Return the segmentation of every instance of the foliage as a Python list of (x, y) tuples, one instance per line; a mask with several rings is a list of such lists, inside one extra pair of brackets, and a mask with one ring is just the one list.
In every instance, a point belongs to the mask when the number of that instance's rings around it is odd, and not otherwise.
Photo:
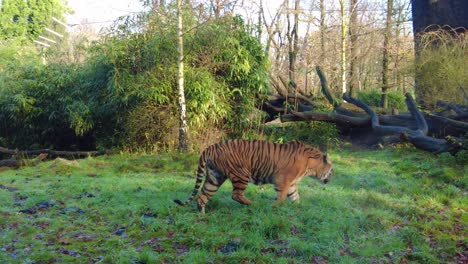
[(26, 1), (22, 0), (5, 0), (0, 3), (1, 8), (0, 17), (0, 40), (16, 40), (20, 42), (26, 42), (31, 41), (37, 38), (37, 36), (43, 32), (44, 28), (53, 23), (52, 16), (61, 19), (64, 13), (70, 11), (65, 5), (64, 0), (43, 0), (39, 1), (31, 0)]
[(130, 112), (124, 124), (128, 131), (127, 131), (124, 144), (129, 151), (133, 152), (143, 150), (147, 150), (157, 152), (162, 150), (166, 151), (175, 149), (177, 137), (177, 127), (178, 123), (174, 113), (174, 109), (169, 106), (145, 105), (133, 108)]
[[(217, 81), (226, 86), (223, 95), (232, 108), (230, 112), (227, 112), (225, 125), (231, 137), (245, 137), (247, 132), (257, 127), (262, 116), (257, 110), (256, 104), (268, 90), (267, 59), (264, 55), (260, 41), (255, 37), (247, 33), (250, 31), (239, 16), (233, 17), (225, 17), (218, 20), (214, 23), (210, 23), (208, 27), (200, 27), (192, 36), (188, 38), (187, 45), (190, 51), (189, 56), (198, 55), (194, 63), (203, 68), (205, 68), (215, 76)], [(210, 43), (213, 47), (210, 50), (206, 48)]]
[[(373, 90), (369, 91), (364, 91), (358, 92), (357, 96), (358, 97), (356, 98), (370, 106), (378, 107), (381, 106), (381, 92), (376, 90)], [(388, 104), (389, 108), (398, 109), (404, 109), (406, 108), (405, 99), (404, 95), (399, 92), (395, 91), (388, 91), (387, 94), (388, 100)]]
[(245, 195), (255, 202), (250, 206), (240, 205), (231, 199), (232, 185), (227, 181), (208, 204), (206, 215), (199, 215), (194, 204), (180, 208), (171, 201), (175, 198), (184, 199), (193, 191), (198, 155), (174, 153), (138, 156), (125, 154), (70, 161), (59, 159), (42, 163), (35, 167), (0, 172), (0, 242), (0, 258), (6, 263), (47, 262), (159, 263), (163, 262), (194, 263), (238, 263), (242, 262), (257, 263), (410, 263), (456, 263), (464, 253), (467, 210), (466, 183), (467, 168), (448, 155), (437, 156), (411, 148), (402, 148), (379, 151), (329, 150), (334, 166), (334, 176), (329, 184), (323, 185), (310, 178), (303, 179), (300, 185), (301, 203), (286, 202), (279, 206), (273, 206), (275, 193), (272, 185), (249, 185)]
[(454, 103), (466, 104), (467, 97), (466, 90), (468, 86), (468, 58), (465, 51), (468, 47), (468, 36), (465, 32), (454, 39), (454, 33), (446, 30), (428, 32), (420, 36), (420, 48), (416, 63), (417, 89), (417, 99), (423, 101), (426, 106), (430, 107), (434, 107), (437, 100), (441, 100)]
[[(195, 133), (199, 133), (208, 126), (216, 126), (220, 128), (226, 128), (235, 135), (239, 135), (245, 131), (251, 114), (254, 110), (258, 95), (266, 91), (266, 61), (259, 41), (250, 35), (240, 19), (227, 16), (214, 21), (209, 21), (184, 34), (184, 42), (187, 52), (185, 56), (185, 79), (186, 99), (189, 125)], [(126, 24), (118, 26), (113, 36), (106, 41), (100, 53), (105, 54), (113, 68), (114, 76), (112, 87), (121, 96), (125, 95), (129, 102), (125, 105), (129, 107), (141, 104), (166, 105), (175, 106), (177, 95), (174, 88), (176, 83), (176, 64), (177, 52), (175, 48), (176, 37), (172, 24), (158, 16), (150, 18), (147, 30), (141, 33), (129, 34), (134, 25), (132, 21)], [(126, 54), (132, 54), (130, 60)], [(130, 132), (134, 128), (126, 127)]]
[(8, 67), (20, 67), (26, 65), (32, 65), (41, 63), (38, 51), (32, 47), (28, 45), (21, 45), (19, 42), (11, 40), (0, 40), (0, 73)]
[(295, 122), (284, 124), (278, 127), (274, 126), (268, 128), (265, 133), (268, 139), (278, 143), (286, 143), (293, 140), (299, 140), (312, 145), (316, 146), (325, 151), (329, 148), (338, 146), (339, 142), (338, 137), (338, 130), (335, 125), (335, 124), (323, 122), (316, 122)]
[(0, 87), (2, 91), (0, 97), (1, 121), (1, 136), (7, 138), (10, 146), (22, 148), (28, 148), (34, 145), (44, 147), (54, 146), (59, 148), (66, 147), (72, 148), (85, 142), (80, 142), (80, 138), (90, 131), (94, 124), (93, 116), (96, 112), (91, 112), (92, 105), (89, 104), (87, 91), (80, 85), (80, 79), (75, 66), (55, 65), (41, 66), (26, 65), (22, 67), (9, 67), (4, 73), (5, 81)]
[[(3, 121), (0, 125), (0, 137), (7, 147), (18, 148), (42, 147), (63, 148), (107, 148), (112, 147), (139, 150), (169, 149), (175, 139), (174, 120), (177, 98), (176, 85), (177, 53), (175, 46), (175, 34), (171, 20), (164, 20), (160, 17), (143, 17), (128, 18), (116, 24), (107, 37), (90, 48), (89, 59), (80, 64), (51, 63), (46, 65), (31, 62), (10, 67), (8, 62), (0, 76), (4, 82), (0, 83), (0, 115)], [(187, 47), (185, 75), (188, 122), (197, 136), (213, 127), (230, 131), (232, 135), (240, 135), (257, 124), (261, 115), (255, 113), (255, 103), (267, 89), (266, 76), (267, 64), (259, 41), (251, 36), (239, 18), (225, 17), (215, 21), (207, 21), (184, 35)], [(6, 50), (10, 57), (14, 57), (13, 51)]]

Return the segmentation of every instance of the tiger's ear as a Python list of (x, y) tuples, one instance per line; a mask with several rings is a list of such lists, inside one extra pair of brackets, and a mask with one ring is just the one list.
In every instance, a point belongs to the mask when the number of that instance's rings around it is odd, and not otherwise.
[(330, 161), (328, 153), (325, 153), (323, 156), (323, 158), (324, 162), (329, 163), (331, 163), (331, 161)]

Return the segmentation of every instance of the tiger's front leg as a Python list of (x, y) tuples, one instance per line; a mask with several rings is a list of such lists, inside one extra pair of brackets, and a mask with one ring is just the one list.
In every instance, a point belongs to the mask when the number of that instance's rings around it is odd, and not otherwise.
[(277, 193), (277, 195), (275, 205), (278, 205), (286, 199), (286, 197), (289, 197), (290, 185), (289, 181), (285, 180), (278, 180), (275, 184), (275, 190)]
[(287, 196), (291, 201), (298, 202), (300, 197), (298, 191), (297, 184), (292, 184), (289, 188), (285, 188), (281, 189), (281, 190), (276, 187), (275, 186), (275, 190), (277, 193), (276, 204), (278, 204), (285, 200)]
[(278, 189), (276, 186), (275, 189), (277, 193), (277, 195), (275, 205), (279, 205), (281, 202), (285, 200), (287, 196), (288, 190), (287, 188), (282, 189)]
[(288, 190), (287, 197), (292, 201), (299, 202), (299, 200), (300, 196), (299, 196), (297, 184), (294, 184), (290, 186)]

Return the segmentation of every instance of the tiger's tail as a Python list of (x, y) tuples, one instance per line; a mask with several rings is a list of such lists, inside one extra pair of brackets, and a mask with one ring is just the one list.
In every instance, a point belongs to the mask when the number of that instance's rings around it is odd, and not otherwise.
[(184, 206), (188, 204), (193, 201), (199, 190), (203, 180), (205, 174), (206, 158), (207, 155), (205, 150), (201, 155), (199, 161), (195, 186), (193, 192), (189, 198), (184, 202), (178, 199), (174, 199), (173, 201), (179, 205)]

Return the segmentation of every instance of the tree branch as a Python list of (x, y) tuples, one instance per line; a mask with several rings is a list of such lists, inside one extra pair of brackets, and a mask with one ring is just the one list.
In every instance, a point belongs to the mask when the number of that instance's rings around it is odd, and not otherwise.
[(321, 90), (324, 95), (333, 107), (337, 107), (341, 105), (340, 104), (338, 100), (333, 96), (329, 89), (327, 80), (320, 66), (316, 66), (316, 71), (318, 76), (320, 80), (321, 86)]

